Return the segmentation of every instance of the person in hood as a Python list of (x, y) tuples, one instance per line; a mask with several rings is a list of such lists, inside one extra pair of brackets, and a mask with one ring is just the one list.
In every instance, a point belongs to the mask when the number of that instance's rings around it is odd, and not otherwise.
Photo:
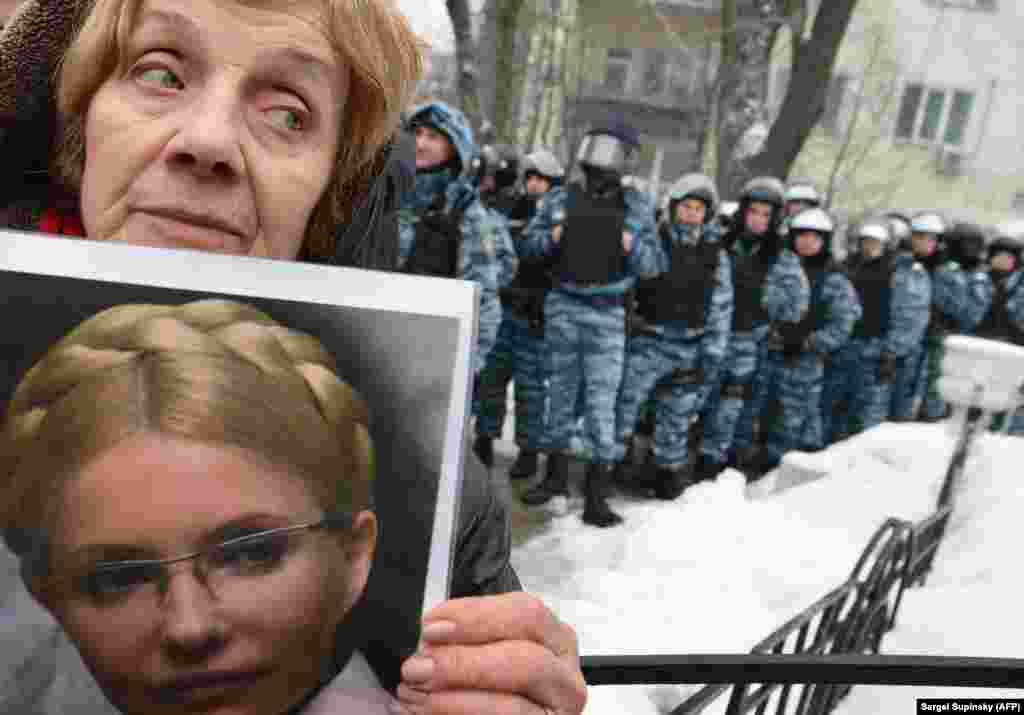
[(481, 290), (477, 345), (473, 358), (474, 373), (478, 375), (496, 339), (501, 316), (498, 292), (502, 269), (498, 253), (502, 244), (507, 240), (507, 228), (484, 208), (470, 173), (477, 151), (470, 126), (462, 112), (442, 102), (431, 102), (411, 110), (407, 123), (416, 137), (416, 173), (414, 189), (404, 197), (399, 215), (399, 261), (403, 271), (413, 274), (463, 279), (479, 283)]
[(620, 466), (632, 452), (633, 429), (645, 399), (654, 391), (654, 474), (644, 473), (635, 480), (641, 485), (650, 485), (659, 499), (673, 500), (694, 481), (693, 464), (689, 454), (689, 429), (701, 409), (707, 382), (712, 381), (722, 365), (732, 324), (733, 298), (731, 265), (714, 222), (718, 198), (713, 181), (703, 174), (687, 174), (670, 187), (665, 218), (658, 229), (661, 264), (658, 276), (637, 281), (637, 311), (643, 327), (631, 335), (627, 343), (625, 373), (617, 404), (616, 419)]
[(928, 329), (919, 356), (913, 403), (919, 405), (918, 418), (933, 422), (948, 416), (948, 408), (938, 391), (937, 382), (941, 372), (944, 338), (959, 331), (962, 322), (966, 322), (965, 309), (968, 304), (966, 276), (958, 264), (950, 258), (946, 235), (949, 229), (949, 222), (937, 212), (924, 212), (913, 216), (911, 241), (914, 258), (924, 266), (931, 280), (932, 308)]
[(774, 324), (769, 335), (764, 371), (768, 388), (764, 415), (766, 440), (764, 449), (751, 466), (750, 476), (763, 475), (777, 466), (785, 453), (791, 450), (817, 451), (824, 447), (822, 403), (825, 363), (848, 342), (855, 324), (863, 314), (853, 286), (830, 254), (835, 222), (824, 209), (814, 208), (802, 211), (791, 218), (789, 240), (802, 265), (810, 284), (810, 309), (798, 323)]
[(610, 509), (607, 500), (613, 467), (618, 458), (615, 434), (615, 403), (622, 378), (625, 342), (625, 296), (638, 277), (654, 275), (659, 268), (658, 247), (654, 240), (654, 208), (648, 195), (623, 185), (623, 179), (636, 165), (640, 148), (639, 134), (629, 125), (615, 123), (590, 129), (577, 148), (578, 179), (547, 192), (527, 230), (526, 253), (551, 260), (555, 283), (545, 300), (545, 346), (549, 383), (548, 460), (544, 481), (521, 494), (525, 504), (536, 506), (568, 492), (569, 458), (579, 396), (582, 390), (585, 429), (592, 449), (586, 475), (584, 522), (603, 528), (620, 523), (622, 518)]
[(561, 185), (565, 171), (554, 155), (543, 149), (524, 158), (523, 193), (514, 204), (509, 220), (514, 226), (512, 235), (517, 254), (517, 272), (511, 284), (502, 288), (500, 293), (503, 315), (496, 343), (480, 381), (480, 405), (477, 418), (474, 450), (485, 463), (493, 463), (493, 440), (499, 437), (506, 417), (507, 391), (509, 380), (514, 382), (515, 418), (515, 442), (519, 451), (509, 473), (511, 480), (530, 478), (537, 472), (539, 456), (545, 447), (546, 395), (543, 348), (544, 340), (544, 301), (551, 284), (546, 260), (525, 254), (523, 229), (536, 211), (537, 204), (547, 192)]
[(826, 372), (824, 410), (826, 443), (830, 444), (875, 426), (888, 419), (899, 363), (920, 345), (930, 317), (930, 285), (920, 279), (924, 274), (923, 267), (898, 253), (890, 224), (884, 217), (865, 219), (852, 234), (858, 249), (845, 268), (863, 311), (851, 338), (829, 363)]
[[(999, 235), (988, 246), (988, 266), (994, 292), (990, 310), (980, 324), (976, 333), (978, 337), (1024, 346), (1024, 273), (1021, 269), (1024, 252), (1024, 241), (1017, 237), (1006, 235)], [(991, 429), (1014, 435), (1024, 435), (1024, 411), (1018, 409), (1011, 415), (998, 415)]]
[[(126, 0), (25, 0), (0, 37), (0, 205), (8, 226), (96, 240), (396, 271), (398, 251), (397, 194), (413, 180), (411, 147), (396, 134), (423, 69), (419, 41), (390, 1), (272, 1), (256, 7), (231, 0), (150, 0), (138, 7)], [(451, 599), (424, 615), (418, 612), (418, 595), (401, 592), (401, 567), (411, 543), (429, 544), (431, 516), (410, 502), (405, 526), (394, 539), (383, 528), (364, 597), (355, 604), (337, 641), (360, 648), (384, 688), (403, 697), (415, 689), (417, 705), (441, 700), (455, 708), (495, 711), (503, 704), (579, 713), (586, 697), (574, 633), (533, 597), (523, 593), (510, 563), (508, 510), (476, 458), (467, 460), (456, 526)], [(63, 712), (88, 712), (97, 695), (90, 679), (70, 677), (75, 686), (48, 692)], [(42, 661), (55, 659), (60, 639), (44, 627), (24, 647)], [(429, 645), (432, 678), (424, 678), (423, 660), (408, 660), (422, 642)], [(18, 598), (10, 621), (32, 621), (31, 602)], [(512, 679), (482, 691), (487, 675), (500, 668)], [(395, 483), (392, 475), (378, 475), (382, 490)], [(416, 479), (435, 479), (426, 468)], [(63, 243), (53, 242), (57, 260)], [(522, 684), (543, 684), (537, 692)]]
[(734, 310), (728, 350), (716, 383), (712, 385), (704, 417), (704, 429), (696, 475), (700, 480), (713, 478), (725, 468), (731, 453), (748, 454), (754, 442), (754, 425), (758, 407), (755, 397), (755, 382), (764, 350), (764, 345), (772, 323), (794, 324), (801, 320), (809, 305), (810, 288), (800, 261), (792, 251), (784, 246), (779, 230), (783, 215), (783, 184), (774, 177), (756, 177), (746, 184), (740, 194), (735, 226), (722, 240), (731, 258), (734, 292)]

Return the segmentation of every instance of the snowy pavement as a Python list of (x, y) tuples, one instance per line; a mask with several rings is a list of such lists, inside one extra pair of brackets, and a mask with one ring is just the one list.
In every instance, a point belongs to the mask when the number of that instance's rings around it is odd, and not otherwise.
[[(617, 497), (612, 504), (627, 520), (622, 527), (603, 531), (582, 525), (578, 488), (566, 511), (526, 511), (516, 506), (514, 564), (526, 588), (542, 597), (561, 617), (577, 628), (583, 655), (720, 652), (745, 652), (784, 621), (845, 580), (872, 533), (888, 516), (918, 521), (933, 510), (954, 443), (949, 425), (887, 424), (803, 460), (828, 476), (775, 492), (770, 478), (758, 491), (747, 489), (740, 474), (728, 471), (715, 482), (692, 487), (677, 501), (668, 503)], [(928, 586), (906, 594), (895, 630), (882, 642), (885, 652), (1024, 657), (1024, 626), (1011, 609), (1024, 593), (1024, 578), (1015, 572), (1011, 555), (1021, 531), (1018, 525), (1024, 498), (1015, 465), (1024, 463), (1024, 439), (984, 436), (967, 465), (965, 486)], [(692, 686), (592, 687), (587, 713), (667, 713), (697, 688)], [(924, 688), (856, 688), (844, 704), (843, 714), (909, 712)], [(516, 448), (507, 440), (495, 444), (501, 466), (509, 464)], [(974, 689), (974, 697), (996, 694)], [(785, 473), (774, 486), (784, 487)]]

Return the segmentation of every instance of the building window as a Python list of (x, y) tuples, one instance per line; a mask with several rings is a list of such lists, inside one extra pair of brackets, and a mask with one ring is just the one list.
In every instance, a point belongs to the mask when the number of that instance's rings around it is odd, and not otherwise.
[(933, 7), (961, 9), (990, 12), (998, 11), (997, 0), (925, 0), (925, 4)]
[(974, 103), (974, 92), (931, 87), (912, 82), (904, 87), (894, 132), (896, 139), (900, 140), (927, 143), (940, 143), (955, 147), (962, 145)]
[(604, 87), (608, 90), (617, 93), (624, 93), (627, 89), (632, 58), (632, 50), (620, 48), (608, 49)]

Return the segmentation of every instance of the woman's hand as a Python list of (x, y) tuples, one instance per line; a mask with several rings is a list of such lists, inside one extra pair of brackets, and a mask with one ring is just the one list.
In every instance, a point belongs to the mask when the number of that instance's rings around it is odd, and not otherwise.
[(437, 714), (464, 715), (580, 715), (586, 702), (586, 685), (580, 669), (577, 638), (574, 629), (561, 622), (537, 597), (521, 592), (493, 596), (453, 599), (438, 606), (425, 616), (420, 650), (404, 663), (398, 695), (403, 711), (415, 715)]

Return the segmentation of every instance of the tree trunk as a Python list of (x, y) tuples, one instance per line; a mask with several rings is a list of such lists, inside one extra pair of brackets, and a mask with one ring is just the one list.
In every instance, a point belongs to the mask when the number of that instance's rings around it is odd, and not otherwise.
[(492, 119), (499, 142), (515, 143), (518, 109), (524, 86), (526, 74), (525, 56), (528, 51), (528, 39), (532, 34), (536, 25), (534, 14), (525, 10), (526, 0), (492, 0), (497, 7), (494, 53), (496, 73), (494, 79)]
[(445, 0), (454, 35), (456, 50), (456, 67), (459, 104), (474, 129), (479, 128), (481, 121), (481, 105), (478, 89), (479, 68), (476, 63), (476, 53), (472, 35), (471, 15), (468, 0)]
[(815, 17), (809, 38), (794, 36), (794, 58), (790, 81), (778, 115), (760, 152), (748, 161), (748, 175), (769, 174), (785, 178), (807, 139), (819, 121), (824, 110), (833, 69), (840, 45), (847, 29), (858, 0), (829, 0), (826, 12), (824, 3)]
[(764, 120), (770, 64), (770, 53), (779, 25), (779, 2), (771, 0), (754, 4), (733, 0), (722, 0), (722, 54), (719, 72), (719, 82), (717, 142), (717, 184), (723, 197), (734, 197), (751, 173), (751, 160), (737, 155), (737, 149), (750, 128)]

